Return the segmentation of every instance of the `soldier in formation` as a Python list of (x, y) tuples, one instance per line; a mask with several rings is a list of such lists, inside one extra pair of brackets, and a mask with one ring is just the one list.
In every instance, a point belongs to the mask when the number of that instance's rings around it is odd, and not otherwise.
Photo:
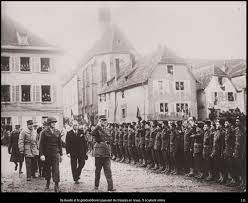
[(184, 121), (159, 121), (155, 120), (151, 121), (140, 120), (137, 122), (117, 124), (117, 123), (109, 125), (110, 131), (109, 135), (111, 140), (112, 159), (118, 161), (131, 164), (151, 170), (157, 173), (172, 174), (172, 175), (183, 174), (187, 177), (192, 177), (198, 180), (212, 181), (229, 186), (238, 186), (244, 190), (246, 183), (246, 139), (245, 116), (237, 116), (232, 114), (232, 116), (221, 116), (220, 118), (213, 120), (197, 121), (193, 116)]

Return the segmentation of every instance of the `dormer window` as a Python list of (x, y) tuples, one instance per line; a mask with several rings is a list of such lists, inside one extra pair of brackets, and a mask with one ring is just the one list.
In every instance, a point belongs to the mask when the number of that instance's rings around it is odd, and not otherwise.
[(18, 44), (21, 45), (29, 45), (28, 42), (28, 38), (27, 34), (22, 33), (24, 34), (22, 34), (18, 32), (17, 31), (17, 36)]
[(218, 81), (221, 87), (222, 85), (223, 87), (223, 77), (218, 77)]
[(173, 65), (168, 65), (166, 66), (167, 68), (167, 73), (173, 75)]

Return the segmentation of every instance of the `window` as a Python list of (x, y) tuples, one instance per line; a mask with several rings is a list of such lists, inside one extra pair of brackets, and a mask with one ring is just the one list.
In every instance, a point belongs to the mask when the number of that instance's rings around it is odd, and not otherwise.
[(10, 102), (10, 85), (1, 85), (1, 102)]
[(10, 71), (9, 64), (9, 57), (3, 56), (1, 56), (1, 71)]
[(102, 62), (101, 66), (102, 76), (102, 85), (104, 85), (106, 83), (107, 79), (107, 68), (105, 62)]
[(168, 113), (168, 103), (160, 103), (160, 113)]
[(182, 81), (177, 81), (176, 84), (176, 90), (184, 90), (184, 82)]
[(30, 58), (28, 57), (22, 57), (20, 58), (21, 66), (20, 70), (23, 71), (30, 71)]
[(189, 113), (188, 104), (186, 103), (177, 103), (176, 106), (176, 111), (177, 113), (182, 112), (186, 114), (187, 116)]
[(30, 102), (31, 100), (31, 95), (30, 91), (31, 87), (30, 85), (21, 85), (21, 97), (22, 95), (21, 100), (23, 102)]
[(221, 86), (223, 85), (223, 77), (218, 77), (218, 81)]
[(233, 92), (228, 92), (228, 101), (234, 101), (234, 96)]
[(42, 102), (51, 102), (51, 89), (49, 85), (42, 85), (41, 88), (42, 98)]
[(48, 58), (42, 58), (40, 59), (41, 61), (41, 72), (48, 72), (50, 68), (50, 59)]
[(173, 75), (173, 65), (167, 65), (167, 73)]
[(162, 90), (163, 88), (163, 81), (158, 81), (159, 90)]
[(125, 98), (125, 95), (123, 90), (121, 93), (122, 94), (122, 98)]
[(126, 109), (122, 109), (122, 118), (125, 118), (126, 116)]
[(120, 71), (119, 62), (119, 58), (117, 58), (115, 59), (116, 69), (116, 74), (118, 78)]
[(102, 102), (102, 96), (100, 94), (99, 99), (99, 101)]
[(11, 121), (11, 117), (1, 117), (1, 124), (2, 126), (7, 125), (12, 125)]
[(176, 90), (179, 90), (179, 82), (176, 82)]
[(184, 82), (180, 82), (180, 90), (184, 90)]

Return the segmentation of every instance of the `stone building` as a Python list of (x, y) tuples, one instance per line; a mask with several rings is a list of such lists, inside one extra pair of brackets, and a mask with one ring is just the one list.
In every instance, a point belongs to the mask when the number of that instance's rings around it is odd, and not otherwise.
[(61, 130), (63, 123), (62, 92), (62, 87), (56, 75), (57, 65), (57, 57), (62, 53), (59, 49), (49, 44), (42, 39), (32, 33), (22, 25), (15, 21), (5, 14), (2, 14), (1, 23), (1, 122), (2, 126), (8, 125), (13, 127), (19, 123), (22, 127), (26, 127), (26, 121), (30, 119), (36, 120), (40, 126), (48, 116), (53, 116), (57, 118), (58, 122), (57, 125)]
[(210, 65), (204, 66), (194, 69), (193, 73), (200, 84), (197, 87), (197, 100), (198, 116), (200, 120), (208, 118), (210, 112), (209, 108), (216, 108), (217, 112), (224, 111), (238, 107), (237, 100), (237, 90), (227, 74), (214, 64)]
[[(72, 104), (73, 100), (63, 104), (65, 110), (66, 108), (68, 113), (72, 108), (79, 109), (76, 111), (79, 115), (83, 114), (87, 114), (93, 123), (98, 114), (98, 94), (103, 85), (112, 80), (117, 72), (114, 71), (119, 71), (120, 67), (125, 66), (127, 62), (129, 64), (134, 62), (135, 57), (137, 54), (135, 50), (131, 44), (127, 39), (124, 34), (119, 27), (111, 22), (110, 10), (106, 8), (99, 9), (99, 26), (102, 34), (100, 39), (96, 41), (92, 48), (88, 51), (70, 75), (64, 79), (63, 84), (64, 89), (68, 88), (73, 78), (73, 87), (79, 91), (73, 95), (78, 98), (78, 104)], [(64, 97), (64, 102), (66, 99)]]
[(102, 87), (98, 100), (99, 114), (105, 114), (110, 122), (129, 122), (137, 120), (137, 112), (138, 110), (142, 119), (151, 120), (172, 120), (185, 119), (191, 116), (197, 117), (196, 88), (196, 80), (190, 71), (189, 68), (183, 59), (179, 57), (172, 51), (166, 47), (159, 47), (158, 50), (149, 56), (146, 56), (137, 60), (135, 64), (129, 64), (121, 68), (119, 74), (116, 74), (115, 77)]

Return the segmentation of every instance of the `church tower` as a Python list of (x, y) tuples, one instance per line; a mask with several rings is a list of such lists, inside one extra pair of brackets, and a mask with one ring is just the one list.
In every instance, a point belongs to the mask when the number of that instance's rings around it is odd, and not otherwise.
[(98, 18), (99, 26), (101, 30), (102, 34), (103, 33), (109, 28), (110, 28), (111, 22), (111, 12), (109, 7), (101, 7), (100, 9), (99, 7), (98, 14)]

